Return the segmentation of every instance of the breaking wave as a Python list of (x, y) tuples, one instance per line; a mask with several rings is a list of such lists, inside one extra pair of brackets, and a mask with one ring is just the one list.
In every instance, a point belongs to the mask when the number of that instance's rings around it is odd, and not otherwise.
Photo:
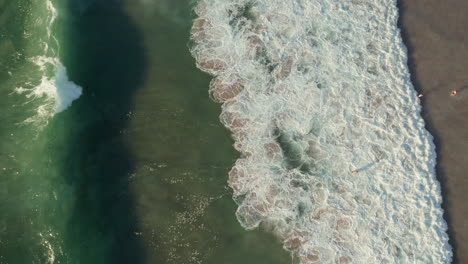
[(406, 63), (407, 55), (397, 25), (398, 12), (395, 1), (373, 0), (299, 0), (295, 1), (263, 0), (200, 0), (195, 8), (198, 17), (194, 22), (191, 34), (193, 44), (191, 51), (200, 69), (214, 76), (209, 89), (211, 98), (222, 103), (221, 122), (232, 131), (236, 149), (242, 154), (229, 174), (229, 184), (234, 193), (234, 200), (238, 203), (237, 218), (244, 228), (251, 229), (261, 226), (275, 233), (300, 263), (450, 263), (452, 255), (446, 232), (447, 226), (442, 216), (440, 188), (435, 175), (435, 153), (431, 135), (425, 130), (418, 99), (411, 83)]
[(25, 67), (28, 76), (24, 80), (15, 90), (16, 93), (25, 95), (28, 99), (27, 104), (32, 104), (36, 109), (36, 114), (25, 120), (26, 123), (34, 123), (45, 124), (49, 118), (55, 114), (64, 110), (70, 106), (74, 100), (78, 99), (82, 93), (82, 88), (69, 80), (65, 66), (60, 62), (59, 55), (59, 51), (60, 45), (52, 30), (57, 16), (57, 11), (52, 2), (48, 1), (33, 1), (33, 7), (30, 11), (30, 25), (24, 33), (24, 38), (34, 47), (39, 47), (38, 49), (30, 48), (26, 55), (28, 63)]

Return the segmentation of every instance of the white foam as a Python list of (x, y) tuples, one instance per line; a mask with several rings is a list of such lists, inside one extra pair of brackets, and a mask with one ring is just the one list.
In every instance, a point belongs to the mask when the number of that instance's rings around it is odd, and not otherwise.
[(54, 109), (56, 113), (63, 111), (71, 106), (72, 102), (80, 97), (82, 93), (82, 88), (69, 80), (67, 74), (66, 69), (61, 63), (57, 69), (57, 73), (55, 79), (55, 88), (56, 86), (54, 97), (56, 103)]
[[(18, 87), (14, 90), (20, 94), (25, 94), (29, 100), (28, 102), (34, 102), (38, 105), (36, 110), (37, 115), (29, 117), (25, 122), (33, 122), (41, 124), (45, 124), (49, 118), (55, 114), (63, 111), (71, 105), (73, 101), (79, 98), (82, 93), (82, 88), (69, 80), (65, 66), (59, 60), (58, 56), (60, 44), (53, 34), (52, 28), (58, 15), (57, 11), (50, 0), (35, 8), (43, 8), (47, 11), (47, 16), (38, 18), (37, 22), (40, 28), (45, 27), (45, 34), (41, 35), (35, 36), (35, 40), (41, 43), (42, 50), (39, 51), (39, 55), (29, 58), (29, 61), (33, 63), (35, 69), (30, 73), (33, 75), (39, 74), (42, 78), (33, 82), (26, 82), (22, 87)], [(37, 30), (39, 35), (41, 30)]]
[(55, 263), (56, 255), (54, 248), (52, 245), (51, 241), (48, 240), (48, 237), (50, 240), (50, 238), (54, 239), (55, 237), (53, 233), (51, 233), (44, 235), (42, 233), (38, 233), (41, 238), (41, 244), (44, 248), (46, 252), (47, 262), (47, 264), (53, 264)]
[[(39, 66), (40, 70), (43, 74), (39, 84), (35, 85), (29, 85), (31, 88), (19, 87), (14, 90), (20, 94), (25, 94), (28, 99), (28, 102), (35, 102), (40, 101), (40, 103), (37, 107), (36, 112), (38, 114), (29, 118), (24, 121), (28, 123), (35, 122), (43, 123), (43, 122), (57, 113), (61, 112), (71, 106), (72, 102), (80, 97), (82, 93), (82, 88), (69, 80), (67, 75), (66, 68), (61, 64), (59, 60), (45, 57), (34, 58), (34, 62)], [(51, 78), (46, 75), (47, 67), (51, 67), (55, 73)]]
[[(375, 0), (302, 0), (292, 1), (270, 0), (200, 0), (195, 9), (198, 16), (192, 29), (192, 38), (195, 43), (191, 50), (199, 68), (215, 76), (209, 91), (215, 100), (224, 102), (221, 120), (233, 133), (235, 148), (243, 154), (230, 173), (229, 183), (234, 191), (234, 198), (239, 205), (236, 216), (247, 230), (261, 225), (273, 231), (302, 263), (450, 263), (452, 255), (446, 232), (447, 226), (442, 216), (440, 188), (435, 175), (435, 153), (431, 135), (425, 130), (418, 99), (410, 81), (406, 64), (407, 56), (397, 25), (398, 14), (395, 1)], [(357, 168), (360, 172), (352, 175)]]

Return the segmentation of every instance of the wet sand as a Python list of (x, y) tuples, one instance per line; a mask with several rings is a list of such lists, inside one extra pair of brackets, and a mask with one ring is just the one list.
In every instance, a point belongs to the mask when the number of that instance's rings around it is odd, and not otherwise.
[[(468, 198), (468, 26), (468, 1), (462, 0), (399, 0), (400, 16), (399, 22), (405, 43), (409, 52), (409, 67), (416, 90), (424, 94), (422, 100), (423, 110), (422, 114), (426, 121), (428, 129), (434, 137), (437, 151), (437, 174), (442, 186), (444, 202), (445, 217), (449, 226), (450, 242), (454, 249), (454, 263), (468, 263), (468, 209), (466, 205)], [(452, 90), (458, 90), (458, 96), (449, 96)]]

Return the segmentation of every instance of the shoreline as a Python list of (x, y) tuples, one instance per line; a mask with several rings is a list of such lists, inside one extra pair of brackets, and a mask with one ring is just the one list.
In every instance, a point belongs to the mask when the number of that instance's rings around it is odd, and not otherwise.
[[(468, 76), (463, 83), (463, 70), (468, 67), (467, 45), (468, 41), (468, 30), (461, 27), (463, 21), (468, 22), (468, 18), (463, 17), (463, 10), (468, 12), (468, 4), (458, 0), (452, 0), (442, 3), (432, 0), (422, 3), (409, 0), (397, 0), (399, 12), (398, 26), (401, 31), (401, 35), (408, 52), (408, 66), (411, 77), (411, 81), (416, 91), (423, 94), (421, 115), (425, 121), (425, 127), (433, 137), (437, 155), (435, 168), (443, 199), (442, 206), (448, 229), (449, 241), (453, 251), (453, 263), (468, 263), (467, 231), (468, 227), (464, 220), (468, 217), (468, 211), (464, 206), (465, 199), (464, 194), (468, 192), (468, 180), (464, 178), (464, 171), (468, 171), (468, 161), (466, 157), (468, 146), (468, 115), (461, 114), (468, 111)], [(455, 97), (449, 96), (452, 90), (458, 90), (459, 94)]]
[[(407, 64), (406, 50), (401, 43), (400, 34), (395, 28), (398, 14), (394, 5), (391, 10), (383, 5), (379, 12), (368, 18), (392, 22), (391, 27), (375, 27), (382, 36), (369, 35), (359, 22), (337, 14), (324, 15), (322, 10), (306, 6), (303, 13), (294, 11), (299, 6), (291, 6), (279, 13), (275, 6), (270, 10), (264, 2), (261, 14), (253, 11), (249, 16), (258, 17), (267, 16), (267, 21), (251, 19), (252, 25), (246, 29), (236, 23), (246, 15), (234, 16), (233, 21), (222, 19), (224, 6), (215, 11), (209, 11), (204, 4), (196, 12), (198, 16), (192, 29), (192, 37), (196, 43), (191, 51), (199, 69), (216, 77), (209, 86), (213, 100), (223, 102), (222, 122), (233, 134), (236, 150), (243, 153), (230, 173), (229, 184), (234, 191), (234, 199), (239, 201), (238, 220), (245, 229), (253, 229), (266, 223), (284, 243), (285, 248), (295, 253), (303, 263), (315, 262), (323, 256), (327, 256), (327, 247), (337, 249), (333, 256), (337, 262), (374, 262), (360, 250), (366, 246), (377, 252), (375, 258), (385, 262), (394, 259), (405, 262), (418, 259), (426, 262), (449, 263), (453, 258), (442, 213), (440, 184), (435, 177), (435, 145), (420, 116), (421, 107), (411, 84)], [(320, 23), (328, 18), (328, 24), (350, 24), (348, 29), (337, 29), (343, 39), (348, 38), (349, 42), (358, 45), (350, 34), (360, 34), (371, 40), (362, 53), (372, 58), (378, 53), (373, 51), (375, 47), (392, 45), (391, 59), (379, 66), (364, 68), (367, 60), (344, 62), (334, 56), (348, 50), (338, 39), (325, 37), (323, 47), (316, 42), (317, 35), (306, 27), (294, 26), (298, 37), (294, 45), (295, 51), (285, 41), (291, 38), (284, 30), (271, 25), (300, 21), (304, 24), (312, 24), (326, 32), (328, 28)], [(372, 233), (376, 238), (362, 241), (365, 245), (360, 248), (349, 246), (349, 252), (340, 249), (344, 241), (359, 246), (360, 236), (332, 237), (351, 226), (359, 233), (361, 222), (348, 217), (355, 208), (335, 203), (346, 200), (354, 191), (366, 197), (354, 196), (355, 205), (364, 204), (362, 215), (371, 215), (377, 219), (373, 231), (386, 224), (384, 235), (405, 238), (407, 232), (423, 238), (424, 244), (405, 244), (404, 238), (390, 247), (380, 232)], [(390, 129), (394, 140), (400, 140), (405, 151), (395, 153), (391, 158), (402, 160), (402, 164), (383, 162), (381, 169), (368, 177), (349, 177), (346, 172), (372, 160), (366, 167), (387, 158), (392, 151), (378, 146), (383, 140), (377, 129)], [(400, 190), (402, 185), (413, 194), (426, 199), (424, 206), (411, 206), (412, 198), (400, 203), (391, 192), (379, 191), (388, 186), (388, 190)], [(388, 109), (377, 108), (384, 102), (390, 104), (411, 103), (412, 115), (388, 118)], [(349, 112), (363, 119), (376, 119), (375, 124), (357, 121), (352, 124), (365, 129), (371, 136), (363, 136), (350, 130), (335, 134), (336, 127), (348, 127), (355, 119), (347, 118)], [(375, 81), (379, 89), (381, 82), (393, 83), (396, 91), (387, 88), (388, 96), (384, 96), (368, 87)], [(319, 68), (325, 75), (309, 86), (308, 72), (307, 66)], [(363, 89), (346, 93), (345, 88), (350, 86), (345, 79), (330, 72), (353, 75), (352, 85)], [(430, 191), (421, 185), (413, 188), (408, 185), (420, 172)], [(411, 154), (405, 141), (415, 145), (413, 138), (424, 139), (418, 152)], [(404, 256), (386, 249), (400, 250), (400, 243), (413, 251)], [(353, 104), (340, 115), (348, 96), (360, 103)], [(387, 218), (367, 210), (374, 206), (385, 211)], [(253, 41), (244, 33), (256, 36), (260, 33), (270, 37)], [(243, 13), (247, 7), (242, 4), (231, 7), (234, 12)], [(304, 201), (294, 195), (307, 197), (309, 190), (313, 197), (312, 201)], [(396, 176), (391, 182), (383, 180), (388, 171)], [(369, 188), (362, 192), (356, 189), (355, 181)], [(212, 45), (216, 40), (225, 38), (226, 45)], [(413, 164), (430, 159), (424, 168)], [(315, 115), (324, 122), (319, 124), (309, 118)], [(359, 105), (365, 96), (370, 98), (368, 104)], [(384, 198), (372, 204), (372, 195)], [(322, 190), (321, 186), (328, 186), (332, 198), (328, 199), (328, 190)], [(339, 145), (340, 140), (354, 142), (348, 145)], [(217, 32), (217, 28), (231, 28), (231, 31)], [(326, 217), (333, 217), (337, 222), (326, 222)], [(306, 20), (315, 15), (323, 20)], [(389, 67), (396, 76), (385, 74)], [(370, 75), (379, 76), (380, 67), (384, 70), (384, 74), (375, 78)], [(395, 205), (391, 208), (387, 207), (389, 199)], [(305, 55), (304, 61), (293, 59)], [(251, 54), (256, 52), (263, 50), (259, 56)], [(333, 180), (322, 184), (321, 179)], [(323, 56), (311, 54), (310, 49)], [(238, 96), (244, 87), (247, 92)], [(401, 129), (395, 128), (392, 124), (399, 124)], [(322, 151), (332, 154), (320, 156)], [(269, 188), (261, 188), (266, 181)], [(292, 65), (297, 65), (297, 70), (291, 70)], [(318, 61), (324, 64), (308, 65)], [(332, 79), (335, 85), (326, 85)], [(316, 171), (322, 177), (313, 177)], [(282, 38), (276, 42), (272, 41), (275, 37)], [(414, 154), (423, 156), (415, 160)], [(338, 170), (329, 169), (333, 164)], [(408, 158), (412, 164), (404, 164)], [(238, 46), (247, 48), (238, 51)], [(241, 69), (248, 69), (248, 75)], [(272, 54), (282, 54), (279, 58)], [(321, 241), (329, 241), (325, 246)], [(280, 16), (288, 17), (281, 21)], [(365, 244), (372, 240), (373, 245)], [(402, 192), (404, 198), (410, 198)], [(278, 221), (278, 215), (284, 217)], [(320, 224), (320, 229), (313, 229)], [(285, 80), (291, 74), (292, 78)]]

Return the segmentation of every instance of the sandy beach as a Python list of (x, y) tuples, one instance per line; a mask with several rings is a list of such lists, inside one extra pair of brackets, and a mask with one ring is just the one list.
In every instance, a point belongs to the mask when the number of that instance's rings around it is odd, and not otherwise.
[[(399, 22), (405, 43), (409, 52), (409, 67), (416, 90), (424, 95), (422, 99), (423, 110), (422, 114), (426, 121), (428, 129), (434, 137), (437, 151), (437, 174), (442, 186), (444, 201), (445, 218), (449, 227), (450, 242), (454, 249), (454, 263), (468, 263), (468, 208), (466, 204), (468, 197), (468, 63), (468, 18), (468, 2), (463, 0), (428, 0), (424, 1), (406, 0), (399, 0), (400, 16)], [(458, 90), (457, 96), (449, 96), (453, 90)]]

